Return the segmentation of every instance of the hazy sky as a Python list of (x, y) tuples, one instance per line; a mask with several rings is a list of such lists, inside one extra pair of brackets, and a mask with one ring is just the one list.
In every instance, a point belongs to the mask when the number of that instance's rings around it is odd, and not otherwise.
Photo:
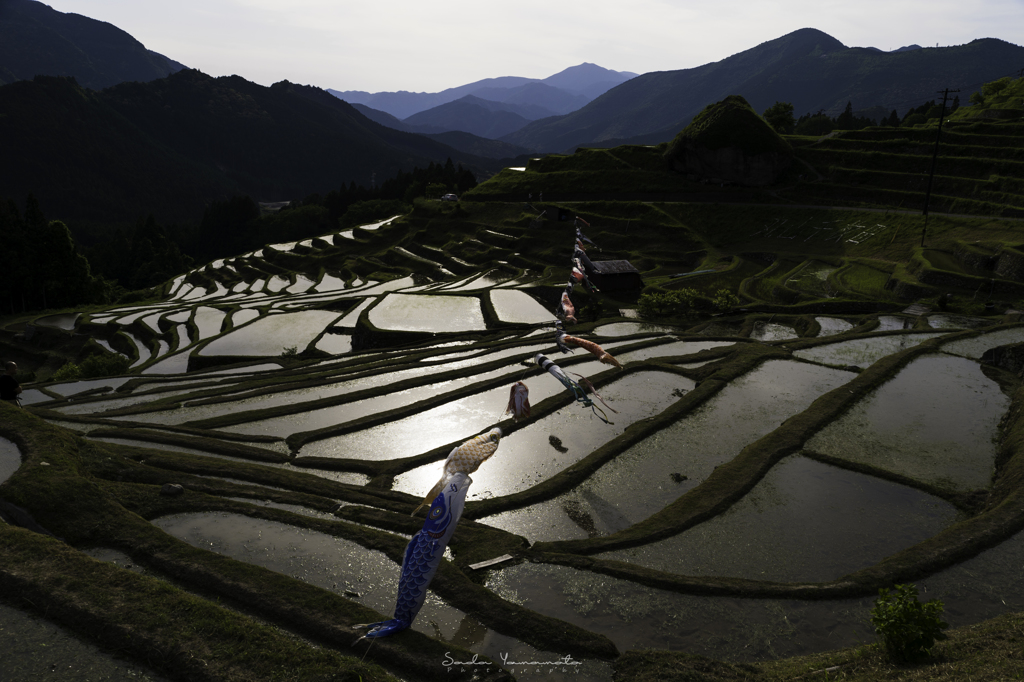
[(147, 47), (213, 76), (236, 74), (264, 85), (283, 80), (341, 90), (434, 92), (486, 78), (509, 75), (542, 78), (586, 61), (614, 70), (640, 73), (688, 68), (716, 61), (806, 26), (822, 30), (848, 46), (873, 46), (886, 51), (914, 43), (926, 46), (961, 44), (989, 36), (1020, 44), (1024, 34), (1024, 0), (763, 0), (702, 2), (674, 0), (526, 0), (492, 5), (478, 0), (359, 0), (163, 0), (46, 0), (52, 8), (109, 22), (133, 35)]

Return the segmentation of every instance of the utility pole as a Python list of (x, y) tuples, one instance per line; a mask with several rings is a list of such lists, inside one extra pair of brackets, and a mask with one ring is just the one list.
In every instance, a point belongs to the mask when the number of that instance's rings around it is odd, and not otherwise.
[(958, 93), (960, 89), (954, 90), (947, 88), (942, 92), (943, 98), (933, 156), (930, 170), (923, 212), (924, 218), (924, 223), (921, 240), (921, 246), (924, 247), (928, 216), (928, 208), (934, 175), (935, 165), (938, 153), (942, 125), (945, 114), (946, 103), (950, 93)]

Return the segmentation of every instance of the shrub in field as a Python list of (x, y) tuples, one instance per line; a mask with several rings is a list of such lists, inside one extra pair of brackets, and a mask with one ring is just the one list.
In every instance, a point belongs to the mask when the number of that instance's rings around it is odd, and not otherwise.
[(944, 606), (940, 600), (934, 599), (922, 604), (918, 599), (917, 587), (911, 584), (895, 585), (893, 591), (884, 588), (879, 590), (879, 596), (871, 612), (871, 622), (891, 658), (898, 661), (912, 661), (928, 655), (936, 642), (948, 638), (943, 631), (949, 625), (940, 619)]

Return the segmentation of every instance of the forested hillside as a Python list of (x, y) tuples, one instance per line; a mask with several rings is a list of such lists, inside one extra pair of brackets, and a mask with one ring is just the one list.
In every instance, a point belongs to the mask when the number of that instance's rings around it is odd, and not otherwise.
[(478, 172), (489, 163), (422, 136), (391, 130), (369, 120), (347, 104), (321, 90), (284, 81), (267, 88), (235, 76), (216, 79), (191, 69), (148, 83), (124, 83), (99, 92), (88, 91), (69, 79), (45, 77), (0, 87), (0, 115), (5, 122), (0, 134), (6, 161), (0, 168), (0, 185), (7, 197), (20, 201), (33, 192), (45, 213), (65, 219), (133, 221), (152, 212), (161, 221), (197, 221), (208, 203), (242, 193), (262, 202), (292, 200), (353, 183), (369, 186), (408, 171), (450, 158)]

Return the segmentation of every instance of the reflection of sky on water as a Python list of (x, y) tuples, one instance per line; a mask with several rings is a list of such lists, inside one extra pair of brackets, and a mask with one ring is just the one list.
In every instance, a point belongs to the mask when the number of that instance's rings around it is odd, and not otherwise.
[[(619, 414), (606, 411), (613, 424), (605, 424), (588, 408), (574, 403), (503, 438), (496, 453), (473, 474), (472, 496), (499, 496), (521, 491), (548, 479), (620, 434), (632, 423), (659, 413), (675, 401), (674, 389), (687, 390), (693, 387), (693, 381), (674, 374), (652, 371), (627, 375), (600, 389), (600, 394)], [(393, 488), (418, 495), (425, 494), (441, 475), (442, 464), (438, 462), (415, 469), (396, 478)], [(558, 452), (549, 441), (550, 436), (557, 437), (568, 451), (564, 453)], [(552, 377), (539, 377), (557, 385)]]
[(773, 341), (797, 338), (797, 333), (791, 326), (775, 323), (757, 321), (749, 337), (755, 339), (762, 341)]
[(912, 488), (820, 463), (794, 455), (777, 464), (750, 492), (724, 513), (668, 539), (639, 547), (600, 554), (602, 558), (625, 561), (657, 570), (684, 575), (705, 575), (785, 582), (819, 582), (837, 579), (929, 538), (958, 519), (956, 509), (949, 503)]
[(975, 359), (980, 359), (986, 350), (999, 346), (1024, 342), (1024, 326), (982, 334), (973, 338), (950, 342), (942, 345), (941, 350), (947, 353)]
[(419, 295), (413, 294), (390, 294), (369, 311), (369, 320), (374, 326), (380, 329), (412, 331), (452, 332), (482, 330), (486, 328), (479, 300), (475, 297)]
[(194, 323), (198, 329), (199, 335), (199, 340), (206, 340), (220, 333), (226, 314), (224, 311), (215, 308), (200, 306), (195, 311)]
[(794, 355), (802, 359), (825, 364), (849, 366), (853, 365), (865, 368), (886, 356), (919, 344), (927, 340), (943, 335), (941, 332), (906, 334), (856, 339), (794, 351)]
[(349, 353), (352, 349), (352, 337), (347, 334), (338, 334), (326, 333), (316, 342), (315, 347), (318, 350), (337, 355)]
[(524, 292), (512, 289), (495, 289), (490, 292), (491, 302), (499, 319), (506, 322), (530, 324), (553, 321), (555, 316), (533, 298)]
[(274, 356), (281, 354), (285, 348), (295, 347), (301, 352), (329, 325), (339, 318), (338, 312), (320, 310), (307, 310), (298, 312), (265, 316), (246, 326), (217, 337), (202, 349), (201, 354), (207, 356), (220, 355)]
[(12, 442), (4, 438), (0, 438), (0, 484), (5, 481), (19, 468), (22, 463), (20, 449)]
[(854, 325), (848, 321), (836, 318), (826, 317), (816, 317), (815, 319), (818, 323), (820, 327), (819, 337), (829, 336), (841, 333), (852, 329)]
[[(509, 387), (505, 385), (457, 400), (417, 414), (356, 432), (307, 444), (299, 452), (300, 456), (340, 457), (362, 459), (380, 459), (380, 450), (387, 449), (386, 458), (396, 458), (420, 453), (461, 438), (468, 438), (484, 430), (500, 420), (509, 400)], [(555, 381), (534, 379), (529, 380), (531, 402), (537, 403), (566, 389)], [(406, 452), (394, 446), (402, 444), (415, 444), (415, 451)], [(396, 481), (396, 489), (403, 489)]]
[[(650, 516), (705, 480), (717, 466), (732, 459), (746, 446), (774, 429), (791, 416), (807, 408), (816, 398), (854, 378), (852, 373), (792, 361), (770, 360), (751, 372), (733, 381), (707, 402), (685, 417), (631, 447), (603, 466), (575, 490), (544, 505), (506, 512), (487, 518), (484, 522), (539, 541), (561, 540), (566, 529), (573, 529), (573, 535), (604, 534), (619, 531)], [(671, 474), (686, 476), (686, 481), (675, 482)]]
[(655, 333), (670, 332), (678, 331), (670, 327), (640, 322), (618, 322), (599, 326), (595, 328), (593, 333), (598, 336), (623, 336), (641, 333)]
[(916, 318), (908, 317), (903, 317), (891, 315), (883, 315), (878, 317), (879, 325), (874, 331), (885, 331), (911, 329), (915, 326)]
[[(412, 378), (434, 374), (514, 356), (529, 357), (547, 344), (523, 347), (517, 347), (486, 354), (471, 361), (452, 362), (382, 373), (357, 379), (347, 380), (341, 379), (336, 383), (287, 391), (283, 391), (207, 405), (181, 407), (166, 411), (135, 415), (125, 418), (136, 421), (154, 423), (179, 424), (228, 414), (292, 404), (345, 394), (358, 390), (364, 390)], [(342, 410), (340, 419), (348, 421), (351, 417), (344, 416)], [(512, 371), (509, 366), (498, 372)], [(286, 416), (280, 420), (289, 421)], [(243, 368), (250, 371), (255, 368)]]
[(819, 432), (805, 444), (809, 450), (875, 466), (931, 483), (967, 490), (989, 486), (992, 477), (998, 421), (1008, 408), (1009, 400), (995, 382), (985, 376), (976, 362), (960, 357), (938, 354), (918, 358), (837, 420)]

